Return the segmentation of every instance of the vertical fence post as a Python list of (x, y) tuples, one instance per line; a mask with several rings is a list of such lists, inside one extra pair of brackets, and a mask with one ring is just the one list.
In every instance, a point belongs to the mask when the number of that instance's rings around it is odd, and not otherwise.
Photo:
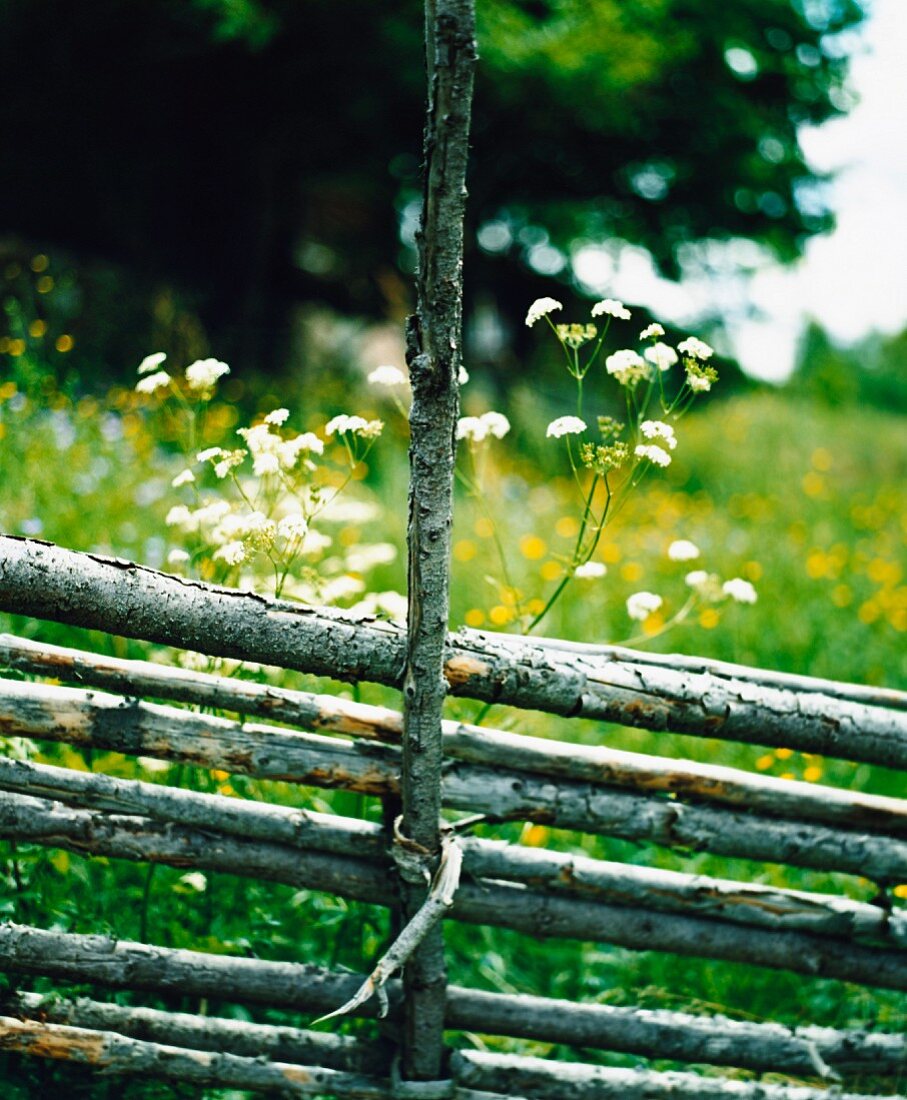
[[(408, 546), (408, 634), (404, 689), (404, 730), (402, 790), (404, 842), (422, 859), (422, 871), (435, 867), (440, 846), (441, 713), (446, 687), (443, 677), (443, 652), (449, 617), (449, 576), (455, 434), (458, 411), (458, 376), (462, 361), (462, 271), (466, 165), (475, 57), (474, 0), (425, 0), (427, 112), (424, 140), (424, 197), (418, 244), (416, 314), (407, 320), (407, 356), (412, 388)], [(406, 966), (402, 1069), (406, 1079), (431, 1080), (440, 1077), (446, 976), (441, 926), (432, 931)], [(409, 918), (425, 898), (426, 884), (410, 875), (401, 880), (404, 914)]]

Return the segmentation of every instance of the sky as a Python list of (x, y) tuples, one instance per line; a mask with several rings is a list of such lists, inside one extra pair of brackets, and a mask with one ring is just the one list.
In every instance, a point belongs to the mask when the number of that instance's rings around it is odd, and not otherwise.
[[(657, 278), (644, 251), (627, 248), (615, 267), (612, 259), (592, 252), (578, 258), (577, 275), (590, 284), (607, 282), (609, 293), (644, 306), (666, 321), (694, 326), (698, 317), (720, 308), (730, 317), (729, 334), (733, 350), (747, 373), (770, 380), (783, 380), (793, 367), (798, 340), (808, 319), (815, 318), (839, 342), (852, 343), (873, 330), (894, 334), (907, 325), (907, 0), (874, 0), (851, 69), (851, 85), (860, 101), (847, 117), (801, 132), (802, 147), (815, 169), (836, 171), (831, 200), (838, 224), (831, 234), (810, 240), (803, 259), (788, 267), (764, 261), (747, 284), (733, 277), (687, 279), (679, 285)], [(739, 245), (744, 260), (752, 258), (745, 244)], [(756, 316), (745, 317), (747, 303), (755, 309)]]

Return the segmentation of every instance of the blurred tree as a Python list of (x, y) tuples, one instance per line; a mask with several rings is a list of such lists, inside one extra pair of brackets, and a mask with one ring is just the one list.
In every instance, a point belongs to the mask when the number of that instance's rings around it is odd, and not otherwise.
[[(0, 118), (6, 152), (0, 165), (0, 231), (120, 263), (143, 279), (178, 279), (195, 298), (221, 352), (264, 363), (274, 358), (291, 302), (316, 299), (345, 311), (380, 314), (403, 312), (419, 184), (417, 155), (422, 109), (420, 3), (406, 0), (390, 5), (360, 0), (100, 0), (78, 6), (63, 0), (4, 0), (0, 5), (0, 65), (5, 76)], [(857, 0), (500, 0), (483, 0), (480, 7), (481, 64), (471, 174), (473, 245), (469, 281), (474, 300), (495, 302), (501, 315), (517, 317), (538, 288), (539, 276), (565, 275), (573, 241), (622, 240), (644, 245), (667, 274), (676, 274), (684, 246), (705, 239), (750, 238), (787, 260), (799, 254), (806, 238), (832, 224), (821, 184), (800, 151), (796, 130), (849, 109), (845, 73), (853, 28), (864, 14)]]
[(845, 346), (836, 343), (815, 321), (807, 329), (801, 342), (795, 371), (790, 380), (791, 387), (833, 406), (868, 405), (894, 412), (907, 412), (907, 329), (893, 336), (871, 335), (853, 345)]

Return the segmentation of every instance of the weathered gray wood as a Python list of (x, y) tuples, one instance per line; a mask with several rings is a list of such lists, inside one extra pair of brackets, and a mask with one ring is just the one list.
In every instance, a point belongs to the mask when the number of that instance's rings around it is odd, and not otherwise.
[[(455, 434), (459, 407), (458, 378), (462, 361), (463, 242), (469, 133), (476, 54), (474, 0), (425, 0), (425, 47), (427, 82), (427, 106), (424, 139), (424, 191), (420, 226), (417, 236), (416, 314), (407, 320), (406, 355), (411, 385), (408, 545), (408, 608), (405, 668), (403, 673), (404, 723), (402, 774), (403, 831), (413, 845), (409, 856), (420, 850), (427, 857), (424, 871), (434, 867), (440, 850), (441, 770), (442, 760), (441, 719), (446, 688), (443, 671), (449, 616), (450, 544), (453, 513)], [(441, 925), (430, 930), (408, 962), (404, 975), (407, 1007), (403, 1029), (402, 1070), (405, 1079), (428, 1081), (441, 1077), (446, 973)], [(405, 919), (413, 920), (427, 896), (423, 876), (402, 870), (400, 882)]]
[(130, 1038), (110, 1031), (101, 1031), (5, 1016), (0, 1018), (0, 1049), (43, 1058), (73, 1062), (90, 1067), (105, 1075), (141, 1076), (197, 1085), (246, 1089), (275, 1096), (330, 1096), (364, 1100), (391, 1100), (393, 1092), (390, 1082), (347, 1071), (267, 1061), (230, 1054), (188, 1049)]
[(163, 1011), (144, 1007), (128, 1007), (81, 997), (74, 1000), (62, 1000), (57, 996), (44, 997), (36, 993), (13, 992), (0, 995), (0, 1014), (102, 1031), (113, 1031), (128, 1037), (173, 1046), (227, 1053), (238, 1056), (315, 1065), (333, 1069), (388, 1076), (391, 1053), (387, 1044), (284, 1026), (266, 1025), (215, 1016)]
[[(527, 736), (447, 720), (442, 724), (444, 756), (476, 764), (599, 783), (619, 788), (664, 793), (735, 806), (801, 821), (816, 821), (883, 832), (893, 836), (907, 835), (907, 801), (755, 774), (738, 769)], [(309, 728), (397, 743), (402, 737), (402, 717), (399, 712), (326, 695), (317, 695), (138, 661), (127, 661), (39, 643), (0, 633), (0, 664), (33, 674), (65, 679), (134, 697), (149, 695), (300, 725)]]
[[(446, 1026), (457, 1029), (571, 1044), (690, 1061), (809, 1073), (816, 1069), (811, 1045), (822, 1060), (841, 1072), (866, 1072), (869, 1066), (881, 1073), (901, 1073), (907, 1063), (907, 1039), (902, 1035), (814, 1028), (791, 1030), (775, 1024), (745, 1023), (660, 1010), (641, 1010), (490, 993), (450, 986), (447, 992)], [(0, 969), (19, 974), (46, 975), (77, 983), (90, 982), (112, 987), (274, 1006), (319, 1013), (347, 998), (361, 985), (364, 975), (338, 975), (313, 966), (257, 960), (138, 944), (102, 936), (54, 932), (5, 923), (0, 926)], [(390, 1019), (399, 1019), (402, 996), (399, 983), (389, 982)], [(371, 1002), (358, 1008), (355, 1015), (374, 1016), (378, 1007)]]
[[(657, 1072), (635, 1069), (622, 1069), (465, 1050), (452, 1055), (452, 1072), (458, 1084), (508, 1095), (515, 1091), (532, 1100), (671, 1100), (830, 1100), (826, 1089), (745, 1081), (721, 1077), (704, 1077), (684, 1072)], [(860, 1094), (837, 1092), (834, 1100), (884, 1100)]]
[[(691, 913), (769, 928), (798, 930), (902, 947), (907, 945), (907, 913), (898, 907), (891, 910), (833, 895), (799, 891), (605, 861), (474, 838), (461, 840), (467, 875), (516, 882), (619, 904), (638, 904), (658, 911)], [(0, 758), (0, 790), (121, 814), (146, 816), (158, 821), (190, 826), (247, 839), (258, 839), (299, 848), (386, 862), (385, 841), (382, 827), (359, 820), (311, 812), (272, 804), (183, 790), (161, 785)]]
[[(771, 745), (897, 767), (907, 767), (907, 712), (891, 709), (704, 672), (671, 669), (632, 660), (592, 658), (554, 651), (527, 641), (521, 647), (470, 633), (449, 636), (445, 672), (451, 692), (492, 702), (655, 729)], [(76, 553), (34, 540), (0, 535), (0, 610), (88, 627), (213, 654), (274, 664), (347, 680), (369, 680), (400, 687), (404, 662), (404, 636), (399, 626), (370, 619), (361, 619), (185, 580), (118, 559)]]
[[(577, 783), (526, 773), (514, 773), (453, 761), (444, 766), (443, 799), (447, 807), (482, 812), (493, 820), (530, 819), (560, 827), (733, 856), (851, 873), (883, 881), (907, 879), (907, 839), (784, 820), (759, 819), (746, 812), (617, 790), (591, 783)], [(399, 791), (399, 752), (395, 747), (361, 739), (349, 742), (323, 736), (237, 722), (104, 694), (0, 679), (0, 732), (122, 752), (176, 759), (268, 779), (279, 779), (323, 787), (338, 787), (380, 795)]]
[[(860, 945), (838, 937), (742, 926), (721, 920), (608, 903), (500, 882), (478, 880), (460, 885), (450, 916), (461, 921), (507, 927), (537, 938), (550, 936), (608, 943), (636, 950), (651, 950), (739, 962), (882, 987), (907, 989), (907, 954)], [(0, 836), (63, 848), (80, 853), (221, 871), (330, 892), (359, 901), (388, 906), (396, 901), (388, 877), (379, 865), (355, 858), (295, 850), (259, 841), (245, 841), (178, 826), (160, 826), (146, 819), (75, 810), (19, 795), (9, 795), (0, 802)]]
[(802, 1076), (864, 1074), (901, 1076), (907, 1066), (907, 1038), (903, 1035), (813, 1027), (789, 1028), (779, 1024), (733, 1020), (720, 1016), (703, 1016), (668, 1010), (588, 1004), (523, 995), (505, 995), (451, 986), (448, 997), (447, 1026), (492, 1035), (502, 1035), (640, 1055), (650, 1058), (782, 1072)]

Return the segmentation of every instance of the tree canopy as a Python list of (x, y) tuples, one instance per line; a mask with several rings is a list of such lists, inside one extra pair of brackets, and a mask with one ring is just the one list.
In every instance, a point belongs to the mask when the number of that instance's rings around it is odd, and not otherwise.
[[(403, 311), (417, 198), (422, 101), (420, 4), (414, 0), (388, 5), (365, 0), (100, 0), (81, 6), (58, 0), (7, 0), (0, 8), (0, 57), (7, 77), (0, 117), (8, 151), (0, 168), (0, 230), (118, 262), (143, 277), (173, 279), (192, 295), (225, 351), (279, 330), (289, 302), (307, 299), (366, 314)], [(676, 274), (684, 245), (705, 239), (749, 238), (786, 260), (799, 254), (807, 237), (832, 225), (821, 178), (807, 163), (798, 143), (797, 128), (845, 112), (851, 104), (845, 83), (852, 29), (864, 15), (859, 0), (531, 0), (484, 0), (479, 6), (480, 61), (470, 176), (471, 289), (524, 295), (540, 270), (556, 275), (573, 242), (621, 239), (645, 246), (665, 273)]]

